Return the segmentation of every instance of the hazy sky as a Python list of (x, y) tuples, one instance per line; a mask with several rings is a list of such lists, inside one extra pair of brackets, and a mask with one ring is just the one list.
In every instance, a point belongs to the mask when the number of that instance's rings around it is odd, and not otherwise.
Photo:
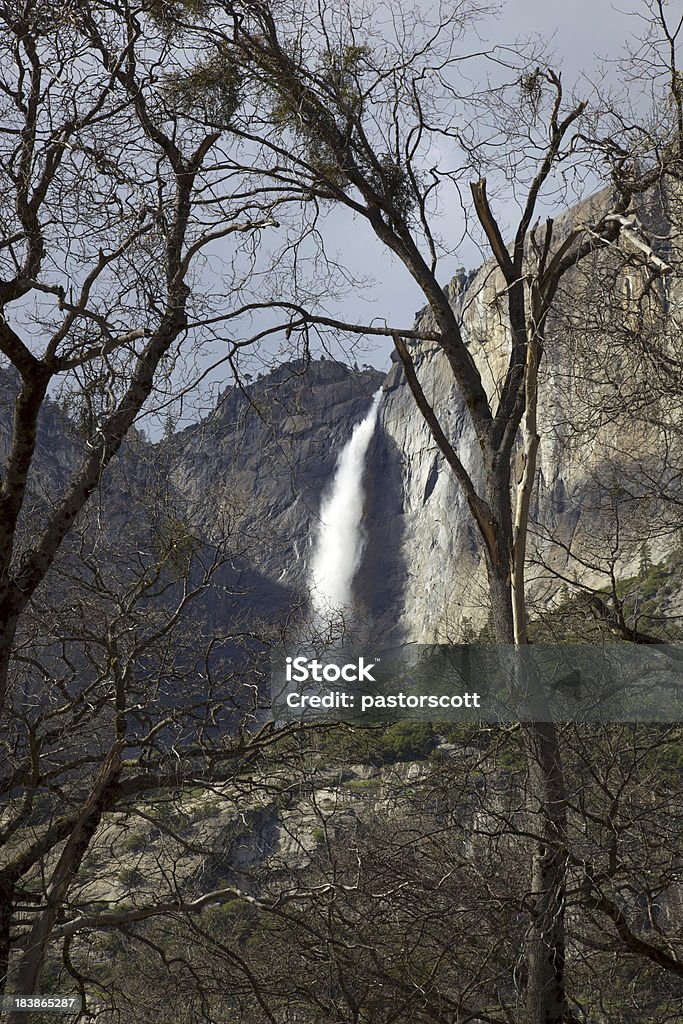
[[(566, 92), (575, 84), (583, 99), (591, 99), (591, 80), (602, 80), (605, 70), (600, 58), (608, 55), (613, 59), (623, 55), (627, 39), (642, 31), (642, 23), (628, 13), (644, 7), (644, 0), (624, 0), (618, 4), (603, 0), (508, 0), (499, 15), (483, 23), (480, 32), (484, 42), (506, 44), (537, 34), (548, 40), (554, 68), (561, 71)], [(374, 282), (363, 291), (353, 290), (340, 302), (328, 306), (328, 311), (349, 321), (364, 321), (375, 316), (397, 326), (410, 327), (417, 310), (424, 306), (424, 300), (405, 269), (386, 252), (363, 223), (353, 219), (348, 210), (338, 209), (327, 217), (326, 234), (328, 247), (359, 275), (373, 278)], [(444, 262), (441, 272), (444, 285), (459, 264), (472, 268), (481, 262), (472, 243), (467, 243), (456, 259)], [(375, 352), (360, 356), (358, 361), (371, 363), (379, 368), (388, 367), (390, 344), (381, 344)], [(225, 368), (211, 374), (204, 386), (203, 408), (213, 401), (206, 386), (221, 387), (228, 383)], [(453, 210), (453, 235), (458, 238), (462, 225), (458, 210)], [(672, 15), (683, 0), (670, 1)], [(442, 222), (439, 230), (450, 233), (452, 227)], [(184, 415), (193, 418), (188, 406)], [(427, 11), (431, 0), (424, 0)]]
[[(629, 34), (638, 31), (640, 23), (626, 13), (638, 4), (630, 0), (618, 6), (603, 0), (508, 0), (500, 17), (482, 25), (483, 37), (491, 43), (509, 43), (515, 39), (538, 33), (549, 41), (555, 56), (555, 68), (561, 71), (566, 90), (575, 82), (583, 98), (590, 99), (590, 83), (582, 74), (593, 77), (601, 65), (600, 57), (606, 54), (616, 57), (621, 54)], [(358, 296), (349, 296), (343, 311), (348, 320), (354, 320), (354, 311), (367, 317), (368, 310), (396, 325), (409, 326), (416, 311), (424, 305), (424, 299), (404, 268), (389, 257), (365, 226), (353, 222), (346, 211), (340, 211), (335, 218), (335, 242), (355, 268), (365, 268), (376, 280), (376, 284), (364, 294), (362, 302)], [(479, 262), (473, 245), (461, 250), (461, 263), (469, 268)], [(380, 367), (386, 363), (385, 347), (371, 362)], [(448, 279), (456, 267), (452, 265), (444, 268)]]

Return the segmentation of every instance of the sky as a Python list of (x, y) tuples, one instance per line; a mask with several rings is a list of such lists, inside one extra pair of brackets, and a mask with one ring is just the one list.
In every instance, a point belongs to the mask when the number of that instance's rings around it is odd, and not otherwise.
[[(590, 100), (594, 81), (604, 81), (611, 71), (600, 58), (608, 55), (613, 59), (624, 54), (627, 40), (642, 29), (642, 23), (631, 14), (638, 6), (642, 11), (644, 0), (621, 0), (617, 4), (606, 0), (508, 0), (496, 17), (482, 24), (480, 31), (485, 43), (509, 43), (535, 35), (543, 37), (548, 43), (547, 53), (553, 54), (553, 67), (561, 72), (566, 91), (575, 84), (582, 98)], [(360, 277), (368, 280), (364, 288), (352, 288), (338, 300), (328, 303), (328, 312), (350, 322), (363, 322), (375, 317), (394, 326), (410, 328), (417, 311), (426, 303), (404, 267), (382, 247), (365, 224), (352, 216), (347, 209), (338, 208), (328, 215), (325, 223), (326, 245)], [(211, 406), (217, 394), (229, 381), (225, 367), (207, 374), (195, 402), (186, 402), (179, 424), (183, 425)], [(441, 273), (445, 285), (459, 264), (471, 270), (482, 262), (474, 243), (466, 242), (455, 257), (444, 262)], [(380, 342), (375, 349), (352, 354), (347, 361), (372, 364), (380, 370), (389, 368), (390, 343)], [(440, 230), (458, 236), (462, 228), (459, 210), (451, 210), (453, 224), (441, 221)], [(213, 362), (220, 349), (210, 349), (203, 358), (205, 367)], [(265, 349), (261, 363), (265, 369), (276, 348)], [(682, 4), (683, 0), (669, 0), (672, 12)], [(332, 347), (332, 355), (343, 359), (342, 350)], [(431, 0), (423, 0), (428, 11)]]
[[(607, 0), (510, 0), (504, 6), (501, 17), (483, 28), (485, 38), (493, 42), (507, 43), (516, 38), (538, 33), (551, 42), (551, 48), (556, 54), (555, 68), (561, 70), (564, 83), (577, 82), (578, 91), (587, 97), (591, 93), (588, 82), (581, 79), (582, 71), (592, 78), (601, 64), (600, 55), (621, 53), (630, 32), (637, 30), (637, 23), (624, 12), (634, 7), (631, 2), (618, 8)], [(367, 314), (368, 310), (395, 325), (409, 327), (417, 310), (424, 306), (424, 300), (406, 270), (386, 253), (365, 226), (351, 220), (346, 210), (335, 217), (334, 240), (339, 250), (355, 268), (374, 277), (376, 282), (362, 297), (354, 294), (348, 296), (342, 310), (349, 321)], [(452, 260), (445, 276), (449, 278), (459, 263), (471, 270), (481, 261), (474, 245), (461, 249), (458, 259)], [(367, 360), (380, 368), (387, 364), (388, 348), (384, 345), (377, 354)], [(585, 94), (580, 88), (585, 83)]]

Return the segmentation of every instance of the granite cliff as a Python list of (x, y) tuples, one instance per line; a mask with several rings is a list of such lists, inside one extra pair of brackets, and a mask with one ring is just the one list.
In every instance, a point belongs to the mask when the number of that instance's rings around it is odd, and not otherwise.
[[(612, 579), (634, 579), (645, 564), (664, 563), (679, 545), (682, 413), (677, 376), (666, 367), (680, 366), (680, 337), (675, 326), (683, 301), (681, 285), (649, 281), (642, 271), (609, 253), (597, 256), (585, 270), (569, 273), (553, 319), (539, 377), (539, 432), (541, 437), (537, 479), (532, 505), (529, 583), (532, 615), (555, 606), (579, 583), (595, 590), (609, 588)], [(385, 569), (402, 591), (398, 632), (412, 641), (463, 640), (478, 634), (487, 624), (486, 578), (479, 539), (461, 491), (435, 445), (409, 391), (401, 367), (395, 363), (386, 380), (378, 433), (370, 460), (369, 551), (381, 552)], [(490, 396), (497, 393), (508, 357), (508, 336), (499, 308), (505, 285), (501, 275), (488, 264), (475, 273), (457, 275), (445, 288)], [(479, 449), (462, 396), (455, 390), (445, 355), (435, 347), (414, 342), (413, 355), (422, 387), (475, 484), (481, 476)], [(663, 214), (660, 197), (652, 195), (640, 211), (640, 220), (650, 228), (665, 258), (671, 247), (671, 229)], [(603, 192), (558, 217), (554, 231), (558, 243), (577, 222), (590, 221), (608, 196)], [(674, 588), (665, 600), (667, 616), (683, 612), (680, 589)], [(430, 313), (418, 314), (417, 326), (430, 328)]]

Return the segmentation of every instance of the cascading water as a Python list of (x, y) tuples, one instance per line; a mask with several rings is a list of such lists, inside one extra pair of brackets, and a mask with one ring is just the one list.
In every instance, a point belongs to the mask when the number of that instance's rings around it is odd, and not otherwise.
[(359, 567), (365, 544), (365, 538), (362, 528), (362, 516), (365, 495), (362, 482), (366, 455), (376, 424), (382, 390), (375, 392), (370, 409), (364, 419), (355, 426), (351, 438), (340, 453), (330, 491), (321, 503), (320, 523), (310, 570), (311, 601), (314, 612), (320, 617), (327, 618), (351, 605), (353, 579)]

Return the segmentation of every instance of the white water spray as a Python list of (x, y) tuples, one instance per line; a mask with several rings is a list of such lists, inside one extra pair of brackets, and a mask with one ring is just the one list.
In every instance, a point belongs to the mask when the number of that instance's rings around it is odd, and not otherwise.
[(311, 566), (311, 600), (314, 611), (319, 615), (325, 617), (350, 605), (352, 597), (352, 583), (363, 554), (365, 539), (361, 524), (365, 496), (362, 481), (366, 455), (376, 424), (382, 390), (375, 392), (370, 409), (364, 419), (355, 426), (351, 437), (339, 456), (331, 488), (321, 505), (319, 529)]

